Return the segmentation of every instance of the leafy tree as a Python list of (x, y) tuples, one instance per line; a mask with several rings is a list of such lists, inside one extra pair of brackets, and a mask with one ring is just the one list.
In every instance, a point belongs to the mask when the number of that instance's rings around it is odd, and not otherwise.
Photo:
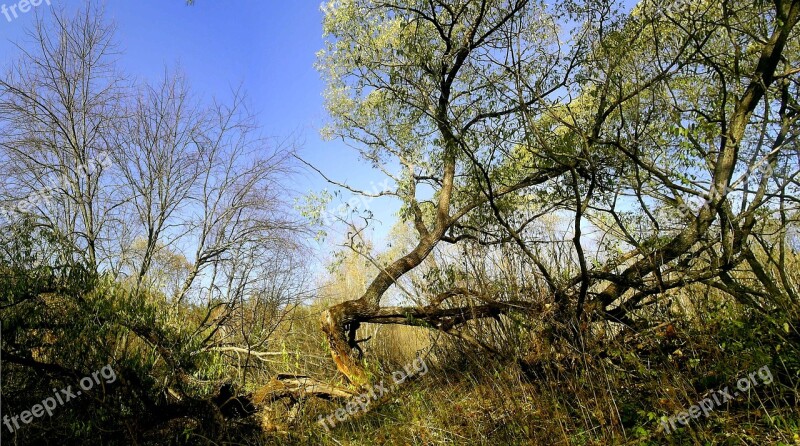
[[(631, 326), (649, 322), (635, 315), (667, 292), (698, 282), (717, 287), (752, 305), (770, 295), (743, 286), (729, 273), (746, 261), (759, 215), (790, 199), (798, 166), (789, 143), (797, 134), (797, 27), (799, 1), (750, 2), (731, 1), (690, 3), (664, 9), (645, 2), (628, 15), (611, 2), (571, 1), (551, 5), (527, 0), (407, 0), (396, 2), (373, 0), (332, 0), (325, 5), (326, 46), (318, 63), (328, 82), (327, 99), (332, 121), (327, 134), (352, 141), (364, 158), (397, 180), (395, 195), (404, 202), (404, 218), (417, 232), (417, 243), (409, 252), (383, 265), (361, 297), (329, 308), (322, 320), (338, 368), (355, 383), (368, 379), (361, 365), (350, 356), (360, 323), (421, 324), (456, 335), (471, 320), (519, 312), (579, 334), (584, 321), (605, 319)], [(389, 308), (381, 304), (387, 291), (444, 243), (515, 249), (529, 262), (524, 274), (546, 285), (545, 297), (531, 300), (529, 290), (501, 294), (475, 286), (426, 295), (428, 304)], [(545, 259), (536, 232), (537, 223), (550, 214), (566, 218), (571, 236), (560, 241), (566, 254), (559, 266)], [(460, 295), (473, 301), (448, 307), (447, 301)], [(610, 237), (592, 236), (597, 229)]]

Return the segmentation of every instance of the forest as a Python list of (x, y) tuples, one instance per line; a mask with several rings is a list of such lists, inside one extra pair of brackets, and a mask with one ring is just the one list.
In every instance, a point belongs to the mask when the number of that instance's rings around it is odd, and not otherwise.
[[(2, 10), (8, 22), (26, 20), (26, 33), (0, 71), (0, 442), (6, 445), (800, 445), (800, 0), (561, 0), (324, 0), (316, 33), (323, 43), (315, 56), (326, 119), (314, 130), (331, 145), (316, 150), (348, 150), (360, 163), (340, 166), (316, 164), (301, 141), (269, 137), (244, 87), (224, 97), (209, 96), (192, 83), (195, 73), (169, 64), (157, 80), (132, 75), (113, 20), (99, 2), (23, 1)], [(178, 1), (182, 15), (201, 13), (214, 0)], [(369, 173), (376, 183), (352, 182), (350, 172)], [(307, 190), (301, 177), (324, 182), (325, 190)]]

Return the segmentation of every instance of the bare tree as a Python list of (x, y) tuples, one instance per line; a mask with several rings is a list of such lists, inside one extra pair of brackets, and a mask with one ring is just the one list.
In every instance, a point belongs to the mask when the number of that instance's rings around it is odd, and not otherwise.
[[(0, 307), (12, 312), (23, 300), (40, 306), (40, 314), (48, 314), (58, 302), (40, 296), (60, 294), (67, 304), (62, 311), (79, 311), (92, 316), (91, 325), (97, 331), (98, 357), (114, 358), (116, 366), (123, 367), (149, 357), (148, 350), (156, 352), (157, 390), (147, 387), (149, 377), (134, 368), (124, 368), (131, 391), (151, 414), (146, 419), (155, 424), (186, 415), (204, 420), (218, 412), (198, 394), (229, 376), (239, 376), (241, 385), (266, 373), (266, 364), (260, 360), (273, 354), (272, 336), (285, 314), (306, 298), (303, 228), (291, 209), (286, 179), (292, 175), (292, 148), (274, 144), (259, 135), (254, 116), (247, 110), (244, 94), (233, 90), (230, 100), (208, 102), (195, 97), (183, 76), (167, 73), (159, 84), (130, 85), (116, 72), (113, 27), (106, 25), (100, 10), (87, 6), (71, 17), (64, 9), (38, 21), (31, 36), (33, 47), (20, 47), (22, 58), (0, 82), (0, 125), (5, 132), (0, 142), (1, 201), (43, 231), (55, 234), (60, 245), (42, 239), (59, 257), (53, 266), (84, 270), (94, 288), (71, 290), (49, 283), (24, 292), (36, 294)], [(20, 365), (48, 373), (47, 365), (26, 360), (23, 352), (5, 350)], [(68, 325), (50, 327), (46, 321), (32, 321), (27, 330), (60, 330), (60, 338), (70, 339)], [(217, 358), (223, 369), (208, 368), (209, 358)], [(167, 396), (153, 400), (154, 391)]]
[(87, 5), (73, 20), (63, 13), (54, 16), (50, 27), (39, 20), (29, 35), (32, 45), (0, 82), (0, 110), (4, 135), (2, 176), (6, 179), (2, 200), (10, 208), (17, 209), (20, 202), (41, 217), (41, 221), (76, 246), (87, 265), (92, 269), (105, 259), (100, 246), (107, 228), (113, 190), (106, 188), (103, 182), (106, 154), (110, 150), (109, 141), (120, 117), (122, 85), (111, 59), (115, 51), (111, 38), (114, 29), (101, 21), (99, 11)]

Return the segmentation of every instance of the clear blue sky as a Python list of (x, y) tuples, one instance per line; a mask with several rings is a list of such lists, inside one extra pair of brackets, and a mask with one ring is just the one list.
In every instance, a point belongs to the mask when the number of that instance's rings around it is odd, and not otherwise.
[[(313, 67), (317, 53), (323, 46), (319, 1), (241, 0), (235, 1), (197, 0), (194, 6), (186, 6), (184, 0), (105, 0), (106, 18), (117, 25), (117, 40), (121, 48), (120, 66), (126, 73), (141, 79), (160, 79), (166, 67), (180, 66), (198, 94), (223, 97), (240, 85), (244, 88), (266, 134), (280, 139), (295, 138), (300, 142), (302, 156), (332, 177), (360, 188), (370, 189), (372, 181), (379, 184), (383, 179), (357, 158), (354, 151), (339, 142), (325, 142), (320, 139), (319, 130), (326, 118), (322, 96), (324, 86), (319, 74)], [(13, 43), (23, 37), (24, 29), (32, 24), (36, 13), (45, 13), (50, 6), (44, 3), (10, 22), (0, 14), (0, 63), (4, 68), (18, 54)], [(292, 187), (300, 193), (329, 187), (318, 175), (309, 173), (298, 179)], [(375, 200), (370, 205), (384, 224), (377, 229), (379, 235), (385, 234), (394, 219), (389, 207)], [(76, 0), (52, 0), (52, 8), (64, 3), (73, 8), (83, 3)], [(15, 5), (14, 0), (0, 0), (0, 4)], [(345, 191), (345, 200), (352, 196)]]

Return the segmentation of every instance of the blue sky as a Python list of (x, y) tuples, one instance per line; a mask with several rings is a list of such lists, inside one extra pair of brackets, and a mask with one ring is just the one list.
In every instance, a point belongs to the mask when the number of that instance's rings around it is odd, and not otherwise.
[[(165, 69), (179, 67), (186, 75), (197, 93), (206, 97), (228, 97), (232, 89), (241, 86), (245, 91), (266, 135), (282, 140), (292, 139), (299, 143), (301, 156), (335, 179), (364, 190), (371, 190), (386, 179), (356, 156), (356, 152), (339, 141), (329, 142), (321, 140), (319, 131), (326, 119), (322, 94), (325, 86), (314, 66), (316, 54), (323, 46), (320, 4), (318, 0), (287, 1), (273, 0), (197, 0), (194, 6), (187, 6), (184, 0), (104, 0), (106, 18), (117, 26), (116, 38), (120, 48), (119, 67), (131, 76), (141, 79), (159, 80)], [(31, 26), (37, 13), (47, 13), (48, 8), (66, 5), (73, 8), (83, 4), (83, 0), (51, 0), (52, 6), (47, 5), (45, 0), (35, 0), (43, 3), (9, 22), (0, 14), (0, 66), (8, 66), (18, 53), (13, 43), (23, 38), (25, 28)], [(369, 201), (369, 208), (383, 224), (376, 224), (373, 237), (379, 247), (394, 221), (397, 203), (382, 199)], [(291, 186), (299, 194), (334, 188), (312, 171), (297, 177)], [(339, 199), (327, 208), (333, 212), (354, 196), (345, 190)], [(330, 231), (329, 242), (339, 242), (342, 236)], [(13, 6), (20, 0), (0, 0), (0, 5)], [(327, 248), (319, 250), (324, 257)]]
[[(163, 76), (165, 67), (180, 67), (197, 93), (206, 97), (228, 97), (233, 88), (243, 87), (266, 135), (282, 140), (292, 138), (299, 142), (302, 156), (330, 176), (359, 188), (372, 189), (373, 184), (381, 183), (384, 179), (358, 159), (354, 151), (340, 142), (321, 141), (319, 131), (326, 118), (322, 95), (324, 88), (323, 80), (313, 66), (317, 52), (323, 47), (320, 4), (316, 1), (242, 0), (235, 1), (197, 0), (194, 6), (186, 6), (184, 0), (105, 0), (106, 17), (115, 24), (121, 53), (119, 61), (121, 70), (136, 78), (156, 80)], [(24, 37), (24, 29), (32, 25), (35, 13), (47, 13), (46, 9), (64, 4), (74, 7), (82, 3), (74, 0), (52, 0), (52, 7), (45, 3), (9, 22), (0, 14), (0, 62), (4, 68), (16, 57), (17, 51), (13, 43)], [(316, 174), (308, 173), (296, 179), (292, 186), (298, 193), (331, 188)], [(369, 205), (384, 223), (376, 229), (378, 238), (387, 232), (394, 218), (389, 205), (382, 205), (381, 200), (374, 200)], [(15, 0), (0, 0), (0, 5), (15, 6)], [(344, 201), (353, 196), (345, 191)]]

